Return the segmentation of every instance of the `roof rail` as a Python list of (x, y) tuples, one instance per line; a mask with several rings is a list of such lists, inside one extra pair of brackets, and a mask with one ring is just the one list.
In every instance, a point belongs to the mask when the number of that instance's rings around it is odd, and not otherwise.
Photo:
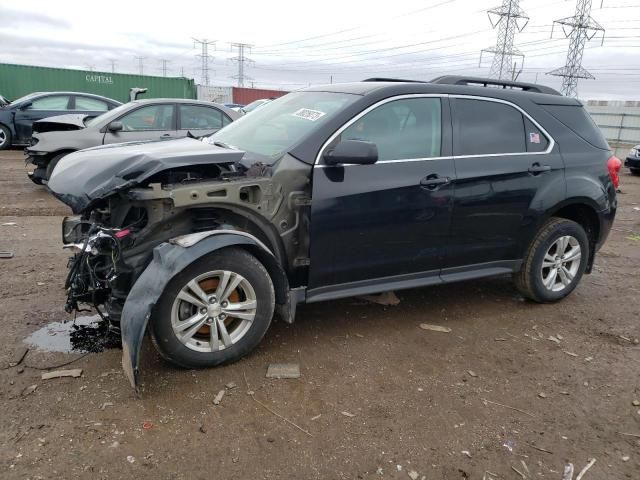
[(519, 90), (528, 92), (541, 93), (561, 96), (560, 92), (547, 86), (522, 82), (475, 77), (453, 76), (442, 76), (434, 79), (429, 83), (459, 85), (475, 86), (490, 87), (496, 87), (504, 89), (508, 89)]
[(430, 83), (424, 81), (414, 80), (400, 79), (394, 78), (373, 77), (361, 81), (366, 82), (391, 82), (412, 83)]

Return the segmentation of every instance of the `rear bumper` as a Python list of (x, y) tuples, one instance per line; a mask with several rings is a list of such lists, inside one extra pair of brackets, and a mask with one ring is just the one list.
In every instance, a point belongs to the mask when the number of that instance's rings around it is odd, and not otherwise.
[(640, 158), (628, 157), (627, 157), (624, 163), (624, 166), (628, 168), (639, 169), (640, 169)]

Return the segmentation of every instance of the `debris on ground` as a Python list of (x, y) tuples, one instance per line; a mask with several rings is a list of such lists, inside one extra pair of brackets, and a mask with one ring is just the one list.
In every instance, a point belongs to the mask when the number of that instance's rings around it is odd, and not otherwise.
[(126, 457), (127, 461), (132, 464), (135, 463), (135, 457), (134, 457), (130, 455)]
[(548, 340), (553, 342), (559, 344), (561, 340), (557, 337), (552, 335), (548, 337)]
[(449, 333), (452, 331), (450, 328), (437, 325), (422, 323), (419, 325), (421, 329), (432, 331), (447, 333)]
[(25, 388), (22, 392), (22, 396), (27, 396), (33, 393), (37, 390), (38, 385), (36, 384), (35, 384)]
[(410, 480), (416, 480), (419, 478), (419, 474), (415, 470), (411, 470), (407, 472), (408, 476), (412, 479)]
[(632, 405), (638, 407), (636, 406), (640, 406), (640, 400), (635, 399), (632, 401)]
[(461, 450), (461, 453), (469, 458), (473, 458), (472, 457), (471, 453), (467, 450), (463, 450), (462, 452)]
[(369, 295), (357, 297), (366, 301), (384, 306), (395, 306), (399, 304), (400, 300), (397, 296), (394, 291), (390, 291), (375, 295)]
[(623, 462), (628, 462), (630, 460), (630, 456), (626, 455), (624, 456), (621, 457), (621, 458)]
[(8, 259), (13, 258), (14, 254), (12, 251), (0, 251), (0, 258), (4, 258)]
[(347, 411), (342, 411), (341, 414), (347, 417), (352, 418), (356, 416), (356, 415), (351, 413)]
[(74, 350), (92, 353), (99, 353), (107, 349), (122, 349), (122, 341), (120, 333), (110, 329), (109, 320), (102, 320), (94, 324), (88, 325), (74, 325), (70, 332), (69, 336), (73, 351)]
[(105, 410), (106, 407), (109, 407), (114, 406), (114, 403), (110, 402), (104, 402), (100, 407), (101, 410)]
[(581, 480), (583, 476), (596, 462), (596, 458), (592, 458), (584, 468), (580, 471), (575, 480)]
[(200, 424), (199, 431), (204, 434), (207, 432), (206, 426), (203, 423), (201, 426)]
[(468, 375), (475, 378), (475, 377), (479, 376), (475, 372), (471, 370), (467, 370)]
[(15, 367), (19, 365), (24, 359), (29, 351), (29, 349), (25, 347), (22, 347), (17, 350), (8, 364), (9, 367)]
[(150, 421), (145, 421), (144, 423), (143, 421), (142, 427), (143, 429), (148, 430), (152, 428), (153, 428), (153, 423)]
[(547, 395), (543, 392), (539, 392), (538, 395), (538, 397), (543, 399), (547, 398)]
[(321, 414), (319, 414), (311, 418), (312, 421), (314, 421), (318, 419), (323, 415)]
[(562, 480), (573, 480), (574, 466), (572, 463), (568, 463), (566, 464), (565, 464), (563, 473)]
[(2, 226), (17, 226), (17, 223), (15, 222), (7, 222), (0, 224)]
[(296, 379), (301, 377), (299, 364), (295, 364), (273, 363), (268, 366), (268, 369), (266, 374), (266, 378), (289, 379)]
[(61, 370), (46, 372), (41, 375), (42, 380), (54, 379), (55, 378), (70, 377), (77, 378), (82, 375), (83, 370), (79, 368), (75, 369)]
[(574, 357), (578, 357), (578, 355), (572, 352), (568, 351), (567, 352), (566, 350), (562, 352), (570, 356)]
[(485, 407), (487, 403), (499, 406), (513, 410), (535, 418), (535, 417), (536, 416), (529, 412), (507, 405), (496, 402), (491, 401), (483, 398), (482, 400), (485, 405)]
[(234, 382), (230, 382), (225, 385), (225, 388), (230, 390), (236, 388), (237, 386), (238, 385)]
[(517, 473), (522, 479), (526, 479), (526, 475), (515, 467), (516, 466), (511, 466), (511, 469)]
[(220, 404), (222, 399), (225, 394), (225, 390), (223, 389), (224, 390), (220, 390), (216, 396), (213, 401), (214, 405), (218, 405)]

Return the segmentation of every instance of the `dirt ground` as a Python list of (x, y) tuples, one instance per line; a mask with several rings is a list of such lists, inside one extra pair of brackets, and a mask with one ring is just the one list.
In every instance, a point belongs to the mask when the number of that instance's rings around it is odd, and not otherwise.
[[(68, 209), (26, 178), (21, 151), (0, 152), (0, 250), (14, 250), (14, 259), (0, 259), (0, 314), (4, 335), (0, 350), (0, 473), (1, 478), (182, 479), (288, 479), (415, 478), (423, 479), (544, 478), (560, 480), (565, 462), (574, 462), (577, 473), (594, 457), (597, 461), (582, 479), (640, 479), (640, 407), (633, 402), (640, 399), (640, 236), (640, 179), (624, 171), (617, 219), (609, 240), (597, 258), (595, 269), (569, 298), (556, 305), (537, 305), (521, 299), (507, 277), (398, 292), (401, 304), (387, 307), (355, 299), (300, 306), (295, 325), (275, 323), (253, 355), (229, 367), (198, 371), (179, 370), (163, 362), (148, 343), (143, 351), (142, 394), (136, 397), (121, 371), (119, 349), (86, 355), (68, 367), (83, 369), (82, 377), (41, 380), (42, 369), (74, 360), (80, 355), (30, 350), (20, 366), (9, 367), (29, 334), (51, 322), (71, 319), (63, 310), (67, 253), (61, 249), (60, 222)], [(266, 366), (274, 362), (300, 363), (302, 378), (295, 380), (265, 379)], [(423, 322), (450, 327), (451, 333), (426, 331), (418, 327)], [(236, 382), (216, 407), (213, 398), (230, 382)]]

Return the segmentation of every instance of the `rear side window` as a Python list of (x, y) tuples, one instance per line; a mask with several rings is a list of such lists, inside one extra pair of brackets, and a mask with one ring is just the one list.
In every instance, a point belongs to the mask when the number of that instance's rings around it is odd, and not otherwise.
[(181, 124), (181, 129), (220, 129), (224, 124), (224, 116), (222, 112), (216, 108), (197, 105), (179, 105)]
[(87, 97), (77, 96), (75, 110), (84, 111), (98, 111), (103, 112), (108, 111), (109, 107), (107, 103), (101, 100), (93, 98)]
[(547, 138), (528, 118), (524, 118), (525, 125), (526, 143), (527, 152), (542, 152), (546, 150), (549, 145), (549, 141)]
[(609, 146), (603, 135), (586, 110), (582, 106), (568, 105), (540, 105), (562, 123), (583, 139), (595, 147), (608, 150)]
[(456, 138), (454, 145), (454, 155), (477, 155), (519, 153), (526, 152), (524, 116), (517, 109), (505, 104), (490, 101), (456, 98), (454, 104), (456, 109), (454, 114)]

